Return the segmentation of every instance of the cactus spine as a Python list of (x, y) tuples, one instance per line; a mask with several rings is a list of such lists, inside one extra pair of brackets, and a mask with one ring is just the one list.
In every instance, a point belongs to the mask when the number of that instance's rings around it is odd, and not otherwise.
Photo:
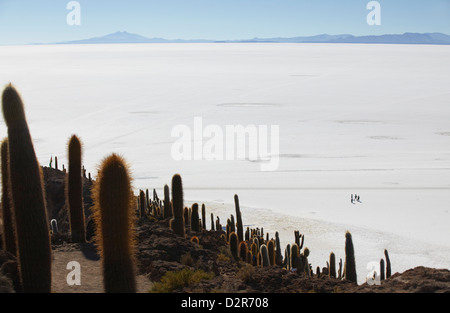
[(9, 185), (9, 175), (8, 152), (8, 140), (9, 139), (5, 138), (1, 145), (1, 163), (2, 185), (2, 199), (3, 233), (3, 248), (7, 251), (11, 253), (15, 256), (17, 255), (16, 240), (14, 222), (13, 209), (11, 205)]
[(85, 243), (86, 239), (85, 222), (85, 218), (82, 194), (82, 178), (81, 174), (82, 168), (82, 150), (80, 139), (74, 134), (70, 139), (68, 146), (68, 172), (66, 186), (66, 194), (69, 211), (69, 216), (72, 240), (73, 242), (80, 243)]
[(97, 230), (96, 236), (98, 241), (103, 269), (103, 282), (106, 293), (132, 293), (136, 292), (135, 270), (135, 236), (134, 232), (135, 216), (132, 209), (133, 203), (133, 197), (128, 167), (123, 158), (115, 154), (113, 154), (103, 160), (101, 165), (98, 180), (93, 190), (94, 208), (94, 217), (96, 222)]
[(25, 115), (24, 108), (20, 95), (10, 83), (4, 90), (2, 98), (3, 115), (8, 129), (10, 192), (14, 213), (17, 242), (17, 251), (19, 259), (19, 266), (22, 288), (23, 292), (51, 293), (51, 255), (50, 236), (41, 170), (36, 157)]
[(357, 281), (356, 267), (355, 260), (354, 250), (351, 233), (348, 230), (345, 235), (346, 239), (345, 244), (345, 266), (344, 264), (345, 279), (356, 283)]
[(180, 174), (175, 174), (172, 179), (172, 214), (173, 218), (170, 221), (170, 227), (176, 234), (180, 236), (185, 237), (185, 223), (183, 215), (184, 210), (183, 193), (182, 180)]

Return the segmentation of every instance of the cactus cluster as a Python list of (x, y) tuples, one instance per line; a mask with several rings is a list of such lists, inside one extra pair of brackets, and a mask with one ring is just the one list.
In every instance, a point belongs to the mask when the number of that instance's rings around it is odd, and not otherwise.
[[(177, 235), (199, 245), (202, 232), (207, 230), (206, 206), (193, 203), (191, 207), (185, 206), (181, 174), (172, 175), (171, 187), (164, 185), (164, 199), (160, 200), (155, 188), (151, 199), (148, 190), (139, 190), (139, 195), (135, 198), (132, 188), (132, 181), (127, 163), (118, 154), (111, 154), (102, 161), (93, 190), (93, 215), (96, 226), (96, 238), (102, 261), (104, 292), (136, 292), (136, 240), (134, 231), (136, 219), (167, 219), (170, 228)], [(9, 135), (3, 141), (1, 147), (3, 237), (3, 247), (18, 257), (21, 290), (25, 292), (51, 292), (51, 256), (50, 235), (59, 233), (56, 219), (48, 220), (41, 167), (37, 161), (21, 97), (10, 83), (5, 89), (2, 96), (2, 108)], [(354, 249), (351, 232), (345, 232), (345, 260), (340, 259), (336, 270), (336, 255), (331, 252), (324, 268), (316, 267), (315, 272), (308, 259), (310, 252), (309, 247), (304, 247), (305, 235), (295, 229), (294, 241), (285, 247), (283, 256), (278, 231), (273, 239), (261, 228), (244, 228), (238, 194), (234, 196), (235, 214), (230, 214), (224, 231), (219, 216), (210, 215), (210, 231), (219, 232), (229, 247), (233, 262), (243, 262), (260, 267), (278, 266), (306, 277), (327, 275), (334, 279), (343, 279), (357, 283), (357, 278)], [(86, 221), (83, 203), (83, 177), (86, 178), (86, 170), (82, 164), (82, 143), (74, 134), (68, 142), (68, 165), (66, 184), (66, 197), (72, 242), (86, 243)], [(385, 259), (380, 260), (381, 280), (391, 277), (391, 266), (388, 251), (384, 250)], [(58, 160), (55, 155), (55, 168), (58, 169)]]

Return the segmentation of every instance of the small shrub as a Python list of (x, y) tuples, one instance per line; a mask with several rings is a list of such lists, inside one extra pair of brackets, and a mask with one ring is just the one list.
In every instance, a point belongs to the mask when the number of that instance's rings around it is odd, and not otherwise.
[(252, 281), (255, 272), (255, 268), (251, 265), (246, 263), (242, 263), (242, 266), (237, 273), (237, 277), (241, 279), (243, 282), (248, 283)]
[(202, 270), (196, 270), (194, 271), (188, 268), (186, 268), (180, 271), (172, 271), (168, 272), (162, 277), (160, 282), (154, 284), (150, 291), (150, 292), (155, 293), (170, 293), (176, 290), (181, 289), (190, 285), (198, 282), (202, 280), (208, 280), (214, 277), (214, 273), (208, 273)]

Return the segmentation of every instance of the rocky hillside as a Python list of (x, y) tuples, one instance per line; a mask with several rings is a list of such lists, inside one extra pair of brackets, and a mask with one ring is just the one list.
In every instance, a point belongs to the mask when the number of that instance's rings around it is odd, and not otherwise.
[[(324, 272), (318, 274), (314, 269), (312, 277), (288, 270), (282, 265), (273, 265), (265, 267), (251, 265), (246, 262), (237, 260), (230, 251), (230, 246), (227, 242), (224, 230), (202, 230), (194, 232), (188, 229), (186, 239), (177, 235), (169, 228), (169, 219), (155, 216), (146, 216), (138, 220), (136, 227), (137, 244), (136, 255), (138, 282), (138, 292), (193, 293), (355, 293), (450, 293), (450, 271), (446, 269), (436, 269), (419, 267), (400, 273), (395, 273), (379, 285), (358, 285), (349, 281), (330, 277)], [(59, 229), (57, 234), (52, 234), (53, 271), (52, 286), (53, 292), (65, 292), (86, 293), (103, 292), (101, 262), (96, 250), (95, 237), (95, 226), (91, 219), (91, 211), (92, 201), (90, 192), (93, 182), (84, 178), (84, 198), (89, 242), (85, 244), (70, 243), (67, 209), (64, 198), (65, 173), (56, 169), (44, 168), (45, 187), (47, 195), (48, 218), (57, 220)], [(4, 250), (0, 250), (0, 292), (20, 292), (16, 257)], [(80, 286), (67, 286), (66, 276), (69, 271), (57, 267), (74, 258), (82, 264), (83, 282)], [(194, 237), (199, 240), (190, 240)]]

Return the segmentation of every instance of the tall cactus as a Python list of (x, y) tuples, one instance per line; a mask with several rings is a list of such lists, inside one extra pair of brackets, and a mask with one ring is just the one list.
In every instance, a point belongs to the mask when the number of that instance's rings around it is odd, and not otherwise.
[(202, 204), (202, 229), (205, 230), (206, 230), (206, 209), (205, 204)]
[(164, 185), (164, 211), (163, 216), (164, 218), (168, 218), (171, 217), (171, 213), (172, 209), (171, 208), (171, 204), (169, 187), (166, 183), (166, 185)]
[(191, 230), (197, 232), (200, 230), (199, 212), (199, 208), (198, 203), (194, 203), (192, 206), (191, 217)]
[(281, 246), (280, 242), (279, 233), (277, 232), (275, 232), (275, 237), (276, 237), (275, 241), (276, 245), (276, 263), (277, 265), (281, 265), (283, 261), (283, 259), (281, 251)]
[(4, 117), (8, 130), (9, 166), (11, 198), (14, 209), (15, 226), (17, 239), (17, 251), (19, 259), (19, 267), (21, 283), (23, 292), (42, 293), (51, 293), (51, 253), (49, 223), (47, 216), (42, 175), (40, 167), (36, 157), (25, 115), (23, 103), (20, 96), (14, 87), (10, 83), (4, 90), (2, 97), (2, 105)]
[(262, 244), (260, 248), (261, 260), (261, 266), (263, 267), (267, 267), (271, 265), (269, 257), (268, 247), (264, 244)]
[(329, 267), (329, 276), (335, 278), (336, 278), (336, 262), (335, 255), (332, 251), (330, 254), (329, 260), (330, 258)]
[(241, 241), (239, 245), (239, 256), (240, 260), (244, 261), (245, 262), (247, 261), (247, 257), (248, 249), (247, 243), (245, 241)]
[(294, 268), (298, 270), (299, 273), (300, 263), (300, 253), (299, 246), (295, 243), (293, 243), (290, 248), (290, 264), (291, 268)]
[(275, 246), (275, 241), (273, 240), (269, 240), (267, 243), (268, 254), (270, 263), (270, 265), (275, 265), (276, 263)]
[(244, 240), (243, 226), (241, 213), (240, 208), (238, 195), (236, 193), (234, 197), (236, 214), (237, 222), (237, 233), (239, 241), (240, 242)]
[(180, 236), (185, 237), (185, 224), (183, 215), (184, 211), (183, 189), (181, 176), (179, 174), (175, 174), (172, 178), (172, 214), (173, 218), (170, 221), (170, 227), (176, 234)]
[(69, 217), (72, 241), (76, 243), (86, 243), (85, 217), (82, 192), (83, 188), (82, 183), (82, 146), (80, 140), (76, 135), (72, 135), (68, 144), (68, 172), (66, 186), (66, 195), (69, 212)]
[(356, 283), (357, 281), (356, 266), (355, 261), (354, 248), (352, 240), (352, 236), (350, 232), (348, 230), (345, 235), (346, 239), (345, 244), (345, 266), (344, 264), (345, 279)]
[(1, 163), (2, 185), (2, 201), (3, 231), (3, 248), (7, 251), (11, 253), (16, 256), (17, 252), (16, 243), (16, 239), (14, 223), (13, 209), (11, 205), (10, 197), (9, 178), (8, 150), (8, 140), (7, 138), (2, 141), (1, 147)]
[(106, 293), (132, 293), (136, 292), (135, 268), (135, 216), (133, 212), (133, 195), (131, 187), (131, 179), (127, 165), (123, 158), (114, 153), (103, 160), (100, 169), (97, 183), (94, 188), (93, 192), (94, 208), (94, 218), (96, 222), (97, 230), (96, 236), (102, 261), (103, 271), (103, 278), (104, 288)]
[(390, 277), (391, 277), (391, 264), (388, 252), (385, 248), (384, 252), (386, 260), (386, 279)]
[(234, 260), (238, 260), (239, 259), (239, 255), (238, 246), (239, 245), (238, 238), (237, 234), (235, 232), (231, 232), (229, 239), (230, 250)]

